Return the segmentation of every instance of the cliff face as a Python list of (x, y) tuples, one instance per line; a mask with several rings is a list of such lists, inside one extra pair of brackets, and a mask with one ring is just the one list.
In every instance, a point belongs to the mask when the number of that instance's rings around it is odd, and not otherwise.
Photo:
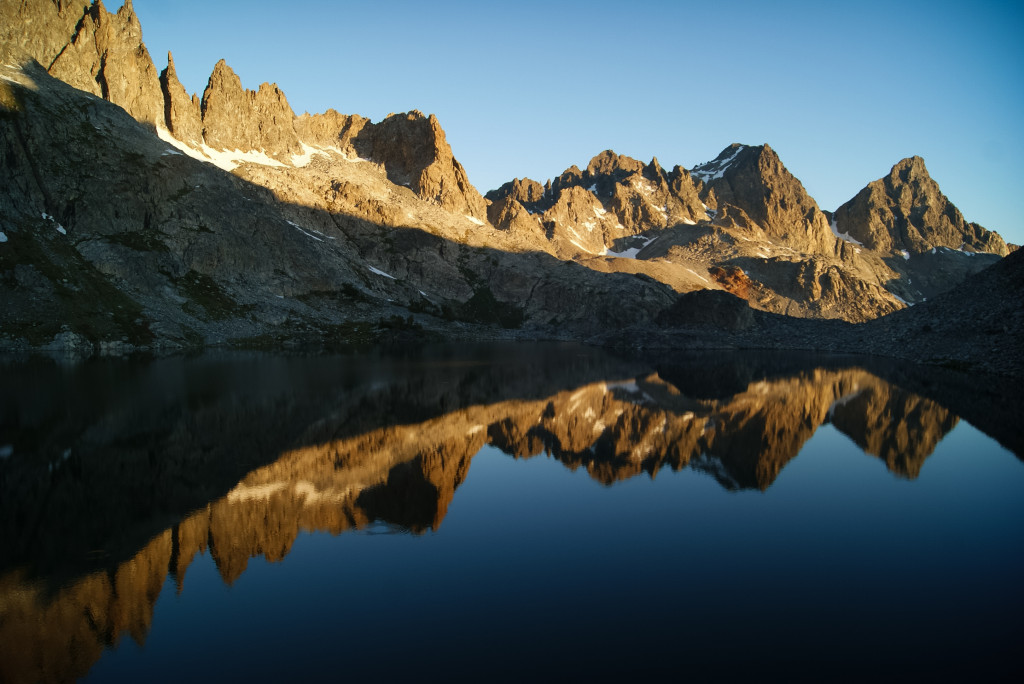
[(938, 247), (989, 253), (1006, 256), (1009, 250), (1001, 237), (976, 224), (966, 222), (960, 211), (949, 201), (929, 174), (923, 160), (917, 156), (905, 159), (894, 165), (888, 175), (870, 183), (853, 198), (838, 208), (834, 216), (837, 231), (848, 235), (871, 249), (887, 252), (923, 253)]
[[(289, 164), (292, 156), (304, 153), (303, 144), (346, 149), (353, 136), (350, 120), (312, 126), (297, 119), (278, 85), (264, 83), (255, 91), (247, 90), (223, 59), (214, 68), (200, 102), (186, 93), (177, 78), (170, 54), (167, 68), (159, 74), (142, 40), (142, 30), (130, 0), (114, 15), (107, 11), (101, 2), (53, 3), (45, 0), (3, 1), (3, 16), (17, 19), (8, 23), (2, 36), (4, 53), (15, 59), (34, 58), (53, 76), (122, 107), (138, 121), (167, 128), (178, 140), (197, 148), (204, 144), (216, 150), (263, 153), (280, 162)], [(437, 118), (414, 114), (394, 116), (360, 146), (373, 158), (425, 199), (480, 220), (486, 220), (486, 205), (451, 152)], [(308, 138), (300, 139), (300, 132), (310, 133)]]
[[(332, 341), (362, 334), (352, 322), (367, 321), (370, 337), (378, 321), (420, 315), (423, 327), (445, 328), (452, 320), (501, 328), (549, 326), (584, 334), (607, 324), (628, 325), (652, 316), (670, 301), (670, 293), (656, 284), (618, 275), (600, 274), (537, 254), (519, 253), (503, 233), (487, 225), (434, 170), (447, 164), (454, 174), (461, 169), (451, 156), (416, 153), (448, 144), (438, 135), (406, 155), (390, 159), (389, 136), (359, 118), (328, 115), (300, 119), (301, 129), (322, 138), (335, 125), (341, 147), (303, 147), (305, 157), (286, 165), (261, 151), (261, 164), (214, 151), (205, 142), (196, 150), (162, 132), (163, 140), (118, 107), (51, 78), (40, 66), (6, 67), (0, 93), (6, 118), (0, 130), (2, 165), (0, 284), (6, 304), (0, 312), (0, 343), (86, 347), (101, 342), (122, 348), (219, 342), (285, 335)], [(421, 132), (438, 124), (418, 115), (395, 127)], [(388, 178), (398, 173), (417, 173), (413, 180), (426, 198)], [(179, 130), (196, 132), (201, 119), (185, 116), (171, 121)], [(366, 139), (386, 164), (357, 156)], [(170, 68), (163, 77), (167, 88), (176, 83)]]
[(224, 61), (220, 60), (214, 68), (202, 97), (201, 106), (204, 139), (208, 145), (216, 149), (260, 150), (279, 160), (301, 153), (302, 149), (293, 126), (294, 115), (284, 95), (275, 84), (262, 84), (256, 92), (244, 89), (239, 78)]
[(767, 145), (751, 147), (735, 144), (727, 148), (713, 161), (693, 168), (693, 176), (701, 182), (700, 196), (711, 209), (720, 210), (733, 206), (764, 231), (766, 235), (800, 252), (834, 255), (839, 247), (825, 216), (797, 179), (785, 167), (776, 153)]
[(383, 165), (391, 182), (409, 187), (420, 196), (435, 202), (443, 208), (482, 221), (487, 221), (486, 203), (471, 184), (463, 167), (454, 157), (437, 118), (433, 114), (426, 118), (418, 111), (403, 115), (392, 115), (376, 125), (366, 125), (355, 141), (355, 146), (362, 156), (374, 159)]
[(75, 87), (118, 104), (139, 121), (155, 124), (163, 121), (163, 101), (157, 72), (142, 40), (142, 30), (130, 0), (115, 14), (108, 13), (99, 0), (90, 5), (83, 2), (58, 3), (33, 0), (27, 2), (3, 1), (0, 12), (5, 18), (6, 30), (2, 37), (4, 45), (2, 50), (11, 59), (33, 58), (40, 62), (52, 75)]
[(201, 104), (197, 98), (189, 96), (177, 76), (172, 54), (168, 52), (168, 65), (165, 70), (161, 72), (160, 81), (164, 99), (164, 122), (169, 132), (177, 139), (191, 146), (200, 146), (203, 141), (203, 128)]

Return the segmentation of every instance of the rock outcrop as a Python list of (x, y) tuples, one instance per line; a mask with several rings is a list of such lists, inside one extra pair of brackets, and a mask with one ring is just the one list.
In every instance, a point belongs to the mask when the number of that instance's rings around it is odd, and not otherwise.
[(544, 226), (547, 240), (535, 243), (537, 247), (564, 258), (604, 254), (616, 251), (623, 239), (651, 230), (657, 230), (680, 224), (691, 225), (707, 217), (690, 177), (680, 166), (667, 174), (655, 158), (647, 165), (607, 149), (593, 158), (584, 171), (573, 165), (544, 187), (530, 179), (516, 179), (485, 195), (497, 208), (491, 211), (492, 223), (498, 228), (516, 233), (537, 234), (531, 222), (524, 222), (521, 217), (524, 210)]
[(256, 92), (243, 88), (239, 78), (224, 61), (220, 60), (215, 66), (201, 100), (203, 135), (206, 144), (216, 149), (262, 151), (280, 161), (303, 151), (293, 125), (295, 116), (284, 95), (276, 84), (263, 83)]
[(85, 13), (77, 24), (76, 33), (48, 67), (50, 74), (73, 86), (108, 100), (122, 107), (138, 121), (155, 125), (164, 121), (164, 108), (158, 73), (142, 40), (141, 26), (129, 0), (114, 14), (107, 12), (102, 3), (97, 0)]
[(223, 59), (215, 66), (201, 99), (187, 94), (178, 80), (170, 54), (167, 68), (159, 75), (142, 40), (142, 30), (130, 0), (114, 15), (107, 11), (100, 0), (87, 4), (52, 3), (45, 0), (3, 0), (3, 16), (18, 19), (4, 23), (1, 48), (13, 60), (36, 59), (54, 76), (75, 87), (119, 105), (140, 122), (167, 128), (176, 139), (194, 148), (262, 153), (283, 164), (292, 164), (292, 156), (304, 154), (305, 145), (335, 149), (352, 156), (362, 156), (382, 164), (396, 183), (410, 186), (418, 195), (450, 211), (487, 222), (487, 204), (469, 181), (466, 172), (453, 155), (437, 118), (416, 112), (392, 117), (373, 127), (365, 117), (340, 115), (332, 110), (324, 114), (296, 117), (279, 86), (263, 82), (256, 91), (247, 90)]
[(833, 215), (837, 233), (846, 234), (870, 249), (886, 252), (924, 253), (936, 247), (991, 253), (1005, 256), (1008, 252), (1007, 246), (1000, 236), (974, 223), (967, 222), (961, 213), (940, 190), (939, 186), (930, 176), (922, 158), (916, 156), (904, 159), (892, 167), (888, 175), (870, 183), (853, 198), (838, 208)]
[(700, 196), (710, 209), (727, 212), (718, 217), (719, 222), (726, 220), (728, 207), (735, 207), (764, 231), (766, 235), (784, 245), (801, 252), (834, 255), (838, 249), (837, 240), (830, 230), (827, 218), (799, 181), (784, 166), (776, 153), (768, 145), (752, 146), (734, 144), (724, 149), (714, 161), (694, 167), (690, 174), (701, 183)]
[(172, 135), (179, 140), (193, 147), (201, 145), (204, 141), (201, 103), (197, 97), (189, 95), (178, 79), (172, 54), (168, 52), (168, 66), (161, 72), (160, 80), (164, 101), (164, 124)]
[(433, 201), (443, 208), (482, 221), (487, 221), (486, 203), (469, 181), (464, 168), (454, 157), (438, 120), (435, 115), (425, 116), (416, 110), (406, 114), (393, 114), (377, 124), (367, 124), (353, 142), (360, 156), (372, 159), (383, 165), (390, 180), (395, 184), (408, 186), (421, 197)]

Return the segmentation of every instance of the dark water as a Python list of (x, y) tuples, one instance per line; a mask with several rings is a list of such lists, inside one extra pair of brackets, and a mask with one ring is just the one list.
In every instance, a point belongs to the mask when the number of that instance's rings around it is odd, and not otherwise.
[(520, 346), (438, 347), (401, 356), (293, 357), (235, 354), (152, 361), (0, 362), (0, 682), (339, 679), (498, 680), (631, 677), (716, 679), (895, 680), (1011, 676), (1024, 604), (1024, 464), (1020, 460), (1019, 400), (960, 376), (925, 376), (851, 359), (714, 355), (623, 359), (579, 347)]

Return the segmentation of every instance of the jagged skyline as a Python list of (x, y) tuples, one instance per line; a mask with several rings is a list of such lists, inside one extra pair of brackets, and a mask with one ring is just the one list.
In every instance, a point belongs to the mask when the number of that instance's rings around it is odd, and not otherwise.
[[(201, 94), (215, 61), (224, 57), (250, 89), (265, 81), (279, 83), (296, 112), (335, 109), (379, 120), (392, 111), (419, 109), (437, 114), (471, 180), (483, 193), (516, 176), (544, 181), (608, 148), (646, 161), (656, 155), (663, 165), (691, 166), (714, 158), (729, 142), (770, 143), (823, 209), (834, 209), (905, 156), (921, 155), (947, 195), (969, 219), (1001, 233), (1010, 243), (1024, 242), (1016, 191), (1024, 177), (1014, 160), (1024, 149), (1024, 139), (1015, 124), (1024, 114), (1024, 95), (1004, 86), (1022, 72), (1024, 50), (1013, 37), (1021, 26), (1021, 12), (991, 3), (970, 6), (960, 3), (831, 9), (796, 2), (768, 8), (737, 2), (724, 9), (648, 2), (626, 14), (604, 5), (564, 3), (548, 8), (526, 2), (514, 10), (449, 3), (429, 6), (390, 4), (386, 17), (373, 7), (294, 2), (285, 13), (266, 3), (172, 4), (135, 0), (146, 44), (160, 70), (170, 49), (185, 89)], [(110, 12), (123, 3), (108, 2)]]

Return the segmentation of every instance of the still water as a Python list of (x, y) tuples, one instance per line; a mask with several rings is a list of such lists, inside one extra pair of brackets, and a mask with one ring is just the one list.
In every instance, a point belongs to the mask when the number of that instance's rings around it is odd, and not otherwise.
[[(919, 380), (853, 359), (723, 355), (624, 359), (573, 346), (435, 347), (401, 355), (324, 356), (221, 354), (147, 361), (4, 361), (0, 366), (0, 681), (216, 681), (367, 677), (434, 681), (628, 677), (722, 679), (894, 680), (1009, 676), (1020, 639), (1024, 589), (1024, 472), (1018, 433), (1004, 427), (1021, 407), (971, 396), (964, 378)], [(977, 429), (954, 409), (985, 425), (996, 439)]]

